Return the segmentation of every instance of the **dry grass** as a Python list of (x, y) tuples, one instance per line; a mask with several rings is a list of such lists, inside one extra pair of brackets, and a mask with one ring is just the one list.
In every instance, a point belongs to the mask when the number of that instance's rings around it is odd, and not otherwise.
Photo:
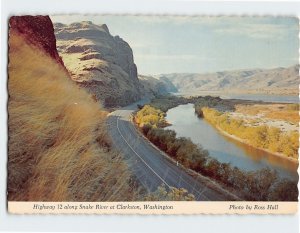
[(207, 121), (208, 121), (217, 128), (226, 133), (232, 136), (233, 135), (236, 139), (246, 143), (256, 148), (264, 149), (274, 154), (274, 152), (283, 156), (290, 157), (298, 159), (299, 137), (299, 131), (291, 131), (287, 132), (283, 131), (276, 127), (270, 126), (268, 124), (264, 124), (256, 126), (249, 125), (244, 119), (238, 119), (227, 113), (223, 113), (216, 110), (212, 108), (205, 107), (201, 109), (201, 112)]
[(236, 108), (236, 112), (238, 112), (244, 114), (252, 115), (256, 115), (260, 114), (267, 118), (271, 119), (288, 121), (294, 124), (298, 124), (299, 120), (299, 110), (295, 108), (293, 108), (295, 104), (265, 104), (245, 105), (240, 105), (240, 104), (235, 106)]
[(10, 46), (9, 55), (9, 76), (8, 87), (10, 96), (8, 105), (9, 119), (8, 194), (8, 200), (37, 201), (120, 201), (133, 200), (137, 198), (136, 188), (132, 185), (131, 178), (126, 165), (120, 156), (110, 150), (110, 143), (107, 138), (105, 127), (106, 112), (100, 110), (99, 103), (94, 102), (90, 96), (71, 82), (62, 68), (56, 62), (36, 48), (30, 46), (15, 32), (11, 31), (9, 42)]

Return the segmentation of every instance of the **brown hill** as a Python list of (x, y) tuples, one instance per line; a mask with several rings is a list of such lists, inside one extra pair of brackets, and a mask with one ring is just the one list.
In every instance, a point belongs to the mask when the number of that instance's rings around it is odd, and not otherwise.
[(158, 78), (168, 79), (177, 88), (179, 92), (190, 93), (195, 93), (203, 91), (215, 91), (238, 92), (267, 93), (290, 94), (297, 94), (300, 81), (299, 76), (299, 65), (286, 68), (262, 69), (228, 71), (204, 74), (191, 73), (193, 74), (185, 73), (177, 73), (160, 75)]

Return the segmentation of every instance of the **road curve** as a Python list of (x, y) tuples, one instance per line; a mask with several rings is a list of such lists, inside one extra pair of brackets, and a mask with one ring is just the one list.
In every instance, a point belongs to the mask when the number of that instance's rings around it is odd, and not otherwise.
[(156, 190), (159, 185), (164, 184), (168, 187), (185, 188), (188, 192), (193, 194), (198, 201), (226, 201), (226, 196), (222, 192), (206, 187), (201, 179), (191, 176), (182, 168), (165, 157), (162, 152), (149, 143), (149, 141), (142, 137), (131, 122), (130, 117), (133, 111), (137, 110), (137, 104), (142, 104), (146, 102), (146, 99), (110, 113), (107, 122), (110, 135), (117, 150), (121, 151), (129, 167), (140, 183), (150, 192)]

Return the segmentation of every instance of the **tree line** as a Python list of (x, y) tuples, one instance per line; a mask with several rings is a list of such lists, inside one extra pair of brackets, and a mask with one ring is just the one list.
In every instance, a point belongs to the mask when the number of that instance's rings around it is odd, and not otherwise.
[(236, 167), (232, 167), (229, 163), (222, 163), (215, 159), (209, 156), (209, 152), (201, 147), (201, 145), (197, 145), (187, 138), (181, 137), (177, 137), (175, 131), (163, 129), (164, 112), (159, 109), (146, 105), (135, 115), (135, 121), (144, 135), (155, 145), (184, 166), (197, 172), (214, 180), (229, 190), (235, 193), (243, 199), (251, 201), (297, 201), (298, 195), (297, 183), (291, 180), (285, 179), (280, 179), (275, 171), (266, 168), (258, 171), (250, 171), (252, 172), (243, 171)]

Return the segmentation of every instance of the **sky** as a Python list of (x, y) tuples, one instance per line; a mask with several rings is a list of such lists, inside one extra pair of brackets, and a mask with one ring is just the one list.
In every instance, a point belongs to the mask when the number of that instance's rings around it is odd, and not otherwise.
[(205, 73), (229, 70), (286, 67), (298, 64), (299, 44), (298, 34), (299, 32), (299, 22), (297, 18), (291, 17), (235, 17), (223, 16), (217, 17), (201, 16), (149, 16), (117, 15), (58, 15), (54, 16), (50, 16), (53, 22), (58, 22), (66, 24), (83, 21), (91, 21), (95, 24), (106, 24), (113, 36), (118, 35), (126, 41), (132, 48), (135, 62), (138, 68), (138, 74), (151, 75), (167, 73)]

